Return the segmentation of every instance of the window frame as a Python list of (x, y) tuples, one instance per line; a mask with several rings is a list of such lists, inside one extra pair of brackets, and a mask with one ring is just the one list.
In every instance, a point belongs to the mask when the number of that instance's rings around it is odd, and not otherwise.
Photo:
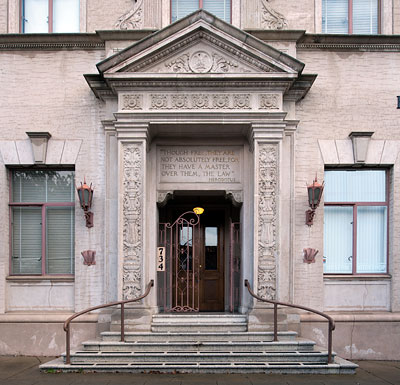
[[(385, 171), (385, 202), (324, 202), (324, 207), (329, 206), (352, 207), (353, 211), (352, 236), (352, 272), (350, 273), (323, 272), (324, 276), (336, 276), (340, 275), (347, 276), (378, 276), (383, 274), (385, 275), (389, 274), (389, 244), (390, 246), (389, 237), (390, 233), (389, 229), (390, 215), (390, 198), (389, 187), (390, 180), (389, 175), (390, 173), (388, 169), (382, 168), (364, 168), (355, 170), (354, 168), (328, 168), (324, 171), (333, 171), (338, 170), (342, 171), (373, 170), (378, 170)], [(387, 208), (386, 229), (386, 272), (364, 273), (357, 273), (357, 217), (358, 207), (364, 207), (366, 206), (383, 206)]]
[[(26, 171), (27, 169), (18, 168), (8, 169), (9, 191), (9, 269), (9, 277), (27, 277), (31, 276), (44, 277), (58, 277), (63, 276), (70, 277), (74, 277), (75, 273), (64, 273), (56, 274), (54, 273), (50, 274), (46, 273), (46, 256), (47, 249), (46, 245), (47, 225), (46, 211), (48, 207), (75, 207), (75, 198), (73, 202), (13, 202), (13, 189), (12, 176), (14, 171)], [(27, 273), (25, 274), (13, 272), (13, 234), (12, 211), (16, 207), (41, 207), (41, 252), (42, 250), (41, 259), (41, 273)], [(48, 168), (46, 169), (39, 169), (44, 171), (48, 170), (55, 171), (75, 171), (74, 168)]]
[[(24, 12), (25, 8), (25, 0), (20, 0), (19, 15), (20, 24), (19, 27), (20, 33), (26, 34), (25, 33), (25, 16)], [(54, 22), (53, 11), (53, 4), (54, 0), (46, 0), (48, 3), (48, 29), (47, 33), (53, 33), (53, 26)], [(73, 33), (79, 33), (80, 31), (78, 32), (70, 32)], [(80, 11), (79, 13), (79, 17), (80, 19)], [(80, 20), (79, 19), (79, 24), (80, 24)], [(79, 4), (80, 6), (80, 2), (79, 0)], [(64, 32), (67, 33), (69, 32)]]
[[(173, 21), (173, 14), (172, 0), (170, 0), (169, 5), (170, 3), (170, 22), (173, 23), (178, 21), (182, 19), (182, 18)], [(230, 11), (229, 22), (231, 25), (232, 21), (232, 0), (229, 0), (231, 4), (230, 7)], [(203, 0), (197, 0), (199, 5), (198, 6), (197, 10), (203, 9)], [(196, 10), (192, 11), (195, 12)], [(227, 20), (226, 22), (228, 22)]]
[[(348, 30), (347, 34), (352, 35), (353, 35), (353, 0), (347, 0), (348, 4)], [(378, 35), (382, 33), (382, 0), (376, 0), (378, 9), (377, 19), (378, 28), (377, 33)], [(325, 34), (334, 34), (336, 33), (324, 32), (323, 29), (323, 24), (322, 22), (323, 14), (321, 18), (322, 33)], [(322, 8), (322, 2), (325, 0), (321, 0), (321, 10)], [(376, 35), (371, 33), (367, 35)]]

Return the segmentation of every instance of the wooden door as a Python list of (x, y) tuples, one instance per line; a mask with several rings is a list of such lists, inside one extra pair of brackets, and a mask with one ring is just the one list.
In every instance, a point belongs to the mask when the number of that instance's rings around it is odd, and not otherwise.
[(218, 215), (213, 215), (211, 218), (201, 225), (201, 234), (200, 261), (199, 271), (200, 281), (200, 311), (224, 311), (224, 230), (223, 221), (224, 215), (220, 216), (221, 219), (218, 220)]

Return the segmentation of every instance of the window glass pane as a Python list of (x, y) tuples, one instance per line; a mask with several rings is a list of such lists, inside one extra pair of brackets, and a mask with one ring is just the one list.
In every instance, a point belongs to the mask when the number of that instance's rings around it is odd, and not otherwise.
[(47, 242), (46, 257), (46, 274), (72, 274), (74, 270), (74, 207), (48, 207), (46, 214), (47, 231), (46, 238)]
[(48, 172), (47, 185), (47, 202), (74, 202), (74, 171), (52, 171)]
[(46, 202), (46, 173), (43, 171), (35, 171), (31, 170), (29, 171), (14, 171), (12, 180), (13, 196), (13, 202), (23, 202), (27, 203), (36, 202)]
[(14, 171), (12, 178), (12, 196), (13, 202), (22, 202), (26, 203), (39, 202), (74, 202), (74, 171), (32, 170), (27, 171)]
[(41, 243), (42, 239), (41, 222), (41, 207), (14, 207), (12, 210), (12, 270), (13, 274), (41, 274), (42, 270), (42, 252)]
[(23, 0), (23, 33), (48, 33), (48, 0)]
[(386, 175), (385, 170), (359, 170), (355, 171), (341, 170), (333, 170), (329, 171), (325, 171), (325, 180), (324, 198), (325, 202), (386, 202)]
[(53, 32), (79, 32), (79, 0), (53, 0)]
[(358, 206), (357, 221), (357, 273), (382, 273), (386, 272), (387, 239), (387, 208), (384, 206)]
[(206, 227), (205, 230), (205, 270), (217, 270), (218, 266), (218, 227)]
[(322, 0), (322, 32), (327, 33), (348, 34), (348, 0)]
[(172, 0), (171, 3), (171, 14), (172, 22), (173, 22), (199, 9), (199, 0)]
[(324, 273), (352, 273), (353, 235), (352, 237), (353, 223), (353, 207), (339, 206), (326, 206), (324, 209), (324, 256), (326, 260), (324, 264)]
[(203, 0), (203, 9), (228, 22), (230, 22), (231, 18), (231, 0)]
[(378, 34), (378, 0), (353, 0), (353, 34)]

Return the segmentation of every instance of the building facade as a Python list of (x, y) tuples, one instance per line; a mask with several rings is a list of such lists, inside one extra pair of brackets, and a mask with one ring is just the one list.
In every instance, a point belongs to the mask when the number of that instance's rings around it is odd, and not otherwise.
[[(338, 325), (334, 334), (334, 350), (350, 359), (399, 359), (400, 321), (400, 236), (400, 207), (397, 196), (400, 185), (399, 153), (400, 147), (400, 4), (392, 0), (322, 0), (308, 1), (246, 0), (197, 1), (176, 0), (60, 1), (2, 0), (0, 4), (0, 60), (2, 124), (0, 130), (0, 211), (2, 217), (0, 263), (0, 354), (60, 354), (64, 349), (63, 321), (73, 313), (95, 305), (139, 296), (152, 278), (156, 285), (147, 298), (132, 308), (129, 323), (132, 330), (149, 330), (153, 313), (173, 311), (248, 313), (250, 331), (268, 328), (268, 308), (252, 299), (242, 285), (246, 278), (260, 297), (308, 306), (332, 314)], [(281, 324), (326, 345), (326, 326), (318, 316), (287, 310)], [(84, 316), (74, 327), (73, 345), (108, 328), (114, 317), (111, 310)], [(87, 227), (75, 188), (85, 181), (93, 186), (93, 227)], [(306, 224), (307, 188), (314, 180), (324, 183), (324, 192), (312, 224)], [(205, 210), (201, 215), (190, 213), (197, 206)]]

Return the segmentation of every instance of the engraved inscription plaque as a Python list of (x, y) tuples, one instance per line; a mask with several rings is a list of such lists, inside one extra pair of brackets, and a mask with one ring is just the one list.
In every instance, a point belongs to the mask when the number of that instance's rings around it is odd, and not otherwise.
[(242, 177), (242, 150), (240, 146), (159, 146), (157, 150), (158, 168), (157, 166), (159, 183), (196, 183), (227, 184), (241, 183)]

